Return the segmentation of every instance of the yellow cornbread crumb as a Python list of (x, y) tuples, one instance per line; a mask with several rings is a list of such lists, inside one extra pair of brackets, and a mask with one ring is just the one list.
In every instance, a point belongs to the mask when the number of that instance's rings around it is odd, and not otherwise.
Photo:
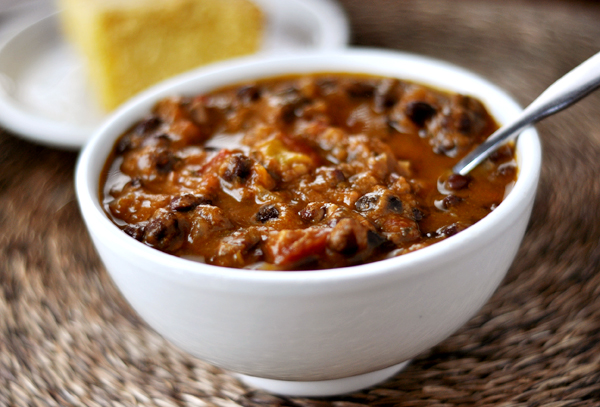
[(98, 95), (101, 103), (107, 110), (113, 109), (136, 93), (163, 79), (204, 64), (257, 51), (262, 39), (263, 16), (259, 8), (248, 0), (58, 0), (62, 9), (61, 17), (66, 35), (82, 53), (87, 61), (90, 80)]

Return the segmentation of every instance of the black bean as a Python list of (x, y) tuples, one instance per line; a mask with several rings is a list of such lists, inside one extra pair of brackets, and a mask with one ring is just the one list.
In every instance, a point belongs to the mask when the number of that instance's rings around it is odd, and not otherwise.
[(436, 109), (428, 103), (420, 101), (411, 101), (406, 105), (404, 113), (411, 121), (417, 125), (422, 127), (425, 123), (425, 122), (436, 114)]
[(420, 221), (424, 218), (424, 214), (421, 210), (417, 208), (413, 208), (412, 211), (414, 220), (418, 222), (419, 221)]
[(458, 117), (456, 124), (456, 127), (458, 131), (464, 134), (469, 134), (471, 131), (473, 126), (472, 125), (472, 120), (468, 113), (464, 112)]
[(380, 83), (377, 87), (375, 91), (374, 98), (374, 107), (376, 112), (380, 113), (394, 106), (398, 101), (398, 94), (397, 89), (399, 85), (399, 81), (395, 79), (393, 80), (385, 80)]
[(191, 97), (180, 97), (179, 101), (179, 105), (183, 107), (188, 107), (193, 103), (194, 99)]
[(172, 199), (169, 205), (170, 209), (180, 212), (186, 212), (191, 210), (200, 205), (210, 205), (212, 204), (211, 200), (204, 196), (199, 196), (191, 194), (187, 194), (178, 196)]
[(117, 154), (122, 154), (134, 148), (134, 145), (131, 134), (127, 134), (119, 139), (115, 148)]
[(397, 103), (398, 99), (394, 95), (388, 94), (381, 95), (376, 93), (374, 100), (375, 112), (382, 112), (392, 107)]
[(442, 232), (444, 233), (441, 233), (448, 237), (455, 235), (460, 231), (455, 223), (444, 228)]
[(303, 95), (301, 91), (294, 87), (289, 87), (280, 91), (275, 94), (280, 100), (280, 105), (301, 105), (310, 101), (305, 95)]
[(451, 195), (446, 196), (442, 201), (444, 208), (448, 209), (451, 207), (455, 206), (461, 202), (462, 202), (462, 198), (459, 197), (451, 194)]
[(284, 123), (289, 124), (293, 122), (299, 114), (299, 110), (306, 105), (312, 103), (310, 99), (306, 97), (295, 88), (290, 88), (283, 91), (278, 94), (281, 98), (281, 102), (280, 118)]
[(183, 225), (176, 213), (164, 211), (149, 221), (145, 229), (144, 241), (149, 245), (163, 251), (174, 251), (178, 249), (183, 245), (185, 233), (183, 229)]
[(135, 127), (135, 131), (138, 135), (142, 135), (152, 131), (158, 128), (162, 122), (161, 119), (156, 116), (151, 116), (139, 122)]
[(280, 116), (282, 121), (287, 124), (291, 124), (295, 119), (297, 117), (296, 114), (296, 106), (293, 104), (288, 104), (283, 106), (282, 105)]
[(504, 176), (508, 176), (513, 177), (516, 173), (516, 167), (513, 165), (508, 164), (504, 164), (500, 166), (499, 167), (497, 171), (499, 175)]
[(259, 100), (261, 96), (261, 92), (259, 88), (255, 85), (246, 85), (248, 86), (243, 86), (237, 91), (237, 95), (243, 103), (247, 104)]
[(454, 190), (460, 190), (465, 188), (469, 185), (470, 181), (470, 179), (468, 176), (464, 176), (459, 174), (453, 174), (448, 177), (448, 178), (446, 182), (446, 185), (449, 189)]
[(327, 238), (327, 246), (332, 250), (347, 256), (351, 256), (362, 250), (366, 249), (369, 245), (368, 238), (368, 234), (369, 230), (356, 219), (350, 218), (341, 218), (335, 225)]
[(240, 153), (234, 153), (231, 157), (225, 170), (223, 174), (223, 178), (227, 181), (232, 181), (235, 179), (242, 181), (244, 181), (251, 175), (251, 171), (253, 162), (250, 158)]
[(166, 133), (161, 133), (153, 136), (151, 137), (153, 138), (158, 142), (156, 143), (170, 144), (172, 140), (170, 136)]
[(299, 212), (299, 215), (302, 220), (306, 222), (319, 222), (324, 219), (328, 208), (324, 205), (320, 206), (310, 205), (307, 206)]
[(348, 94), (352, 97), (359, 98), (370, 98), (374, 96), (375, 90), (375, 86), (369, 83), (361, 82), (352, 82), (346, 86), (346, 90)]
[(457, 147), (454, 141), (450, 139), (444, 139), (440, 141), (440, 144), (434, 146), (433, 151), (437, 154), (443, 154), (450, 157), (454, 157), (455, 156), (457, 151)]
[(344, 230), (338, 233), (335, 227), (330, 236), (330, 240), (336, 241), (336, 244), (330, 244), (329, 247), (334, 250), (348, 256), (355, 254), (359, 250), (359, 246), (357, 238), (354, 231)]
[(494, 151), (490, 154), (489, 159), (493, 162), (498, 162), (505, 161), (511, 158), (512, 158), (513, 154), (512, 150), (509, 146), (505, 145), (498, 148), (498, 149)]
[(459, 222), (449, 225), (445, 226), (437, 230), (437, 234), (442, 236), (449, 237), (455, 235), (460, 232), (466, 229), (469, 225)]
[(175, 164), (179, 160), (170, 150), (162, 149), (158, 149), (152, 156), (154, 163), (155, 167), (160, 174), (166, 174), (172, 171)]
[(144, 225), (136, 224), (128, 224), (123, 230), (126, 234), (130, 236), (139, 241), (142, 241), (144, 236), (145, 231), (145, 227)]
[(364, 195), (357, 200), (355, 204), (356, 209), (361, 212), (375, 209), (380, 199), (380, 195), (375, 193), (369, 193)]
[(268, 221), (268, 220), (275, 219), (279, 217), (279, 210), (275, 206), (271, 204), (269, 204), (262, 206), (257, 212), (255, 217), (258, 222), (264, 223)]
[(388, 209), (393, 212), (398, 213), (402, 213), (403, 209), (403, 204), (401, 200), (397, 197), (391, 194), (388, 198)]
[(380, 234), (370, 230), (367, 233), (368, 245), (374, 248), (378, 247), (384, 244), (384, 243), (388, 241), (382, 236)]

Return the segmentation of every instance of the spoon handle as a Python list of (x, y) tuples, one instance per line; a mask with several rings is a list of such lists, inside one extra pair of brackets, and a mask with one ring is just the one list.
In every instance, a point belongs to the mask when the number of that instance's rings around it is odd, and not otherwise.
[(589, 94), (600, 86), (600, 53), (597, 53), (562, 77), (550, 86), (519, 115), (514, 120), (503, 126), (495, 132), (483, 143), (472, 151), (453, 167), (454, 173), (465, 175), (487, 158), (499, 145), (518, 136), (521, 131), (528, 126), (544, 118), (561, 111)]

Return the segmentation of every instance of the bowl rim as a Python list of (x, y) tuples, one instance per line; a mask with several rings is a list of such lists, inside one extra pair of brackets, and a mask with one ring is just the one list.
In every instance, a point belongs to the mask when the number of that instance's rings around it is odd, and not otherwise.
[[(495, 98), (500, 98), (505, 109), (511, 110), (511, 115), (517, 115), (522, 109), (516, 101), (502, 89), (473, 72), (441, 60), (405, 52), (368, 48), (350, 48), (342, 50), (325, 52), (313, 51), (292, 55), (261, 57), (253, 56), (226, 61), (188, 72), (160, 83), (136, 96), (117, 109), (95, 132), (80, 154), (76, 167), (75, 186), (81, 212), (87, 224), (90, 234), (100, 234), (110, 237), (112, 244), (126, 247), (132, 256), (139, 256), (162, 266), (161, 270), (167, 270), (173, 278), (187, 277), (193, 279), (198, 276), (255, 283), (289, 284), (294, 282), (303, 284), (320, 283), (326, 281), (361, 280), (375, 276), (396, 273), (408, 276), (420, 273), (421, 265), (441, 255), (451, 262), (453, 253), (465, 245), (475, 245), (484, 231), (495, 226), (501, 227), (505, 220), (534, 199), (541, 168), (541, 144), (536, 130), (532, 127), (522, 132), (517, 142), (517, 149), (527, 151), (527, 155), (516, 155), (519, 162), (519, 175), (512, 190), (498, 207), (484, 218), (460, 233), (422, 249), (399, 256), (365, 264), (322, 270), (272, 271), (228, 268), (201, 263), (164, 253), (135, 240), (121, 231), (105, 214), (98, 196), (100, 172), (108, 155), (103, 153), (99, 172), (93, 172), (94, 156), (98, 150), (110, 151), (117, 137), (149, 111), (152, 105), (163, 96), (180, 94), (187, 86), (217, 79), (212, 85), (205, 85), (205, 91), (244, 81), (230, 78), (244, 76), (249, 80), (305, 72), (356, 72), (379, 75), (374, 67), (365, 71), (365, 61), (414, 64), (451, 74), (455, 80), (461, 79), (468, 80), (483, 88)], [(396, 77), (438, 88), (453, 90), (454, 85), (440, 83), (439, 78), (431, 81), (416, 80), (399, 73)], [(324, 65), (336, 66), (349, 65), (344, 68), (320, 69), (314, 67)], [(262, 73), (249, 76), (241, 73), (258, 70)], [(277, 74), (285, 66), (297, 67)], [(495, 106), (483, 101), (491, 112)], [(200, 92), (189, 91), (194, 95)], [(355, 69), (357, 64), (361, 69)]]

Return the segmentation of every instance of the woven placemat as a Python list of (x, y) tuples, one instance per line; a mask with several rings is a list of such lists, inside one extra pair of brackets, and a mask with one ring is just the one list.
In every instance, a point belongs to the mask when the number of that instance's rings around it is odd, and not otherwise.
[[(544, 144), (544, 164), (538, 196), (528, 231), (516, 260), (501, 287), (480, 313), (449, 339), (415, 359), (408, 368), (386, 383), (351, 395), (326, 399), (298, 399), (277, 397), (246, 388), (229, 375), (176, 349), (147, 327), (128, 306), (113, 285), (95, 253), (81, 219), (74, 196), (73, 177), (76, 154), (36, 146), (0, 130), (0, 406), (20, 406), (284, 406), (347, 407), (358, 406), (600, 406), (600, 108), (600, 95), (593, 95), (576, 106), (538, 125)], [(480, 73), (510, 91), (523, 105), (529, 102), (551, 82), (600, 49), (600, 4), (575, 1), (455, 1), (343, 0), (351, 20), (355, 44), (400, 49), (445, 59)]]

